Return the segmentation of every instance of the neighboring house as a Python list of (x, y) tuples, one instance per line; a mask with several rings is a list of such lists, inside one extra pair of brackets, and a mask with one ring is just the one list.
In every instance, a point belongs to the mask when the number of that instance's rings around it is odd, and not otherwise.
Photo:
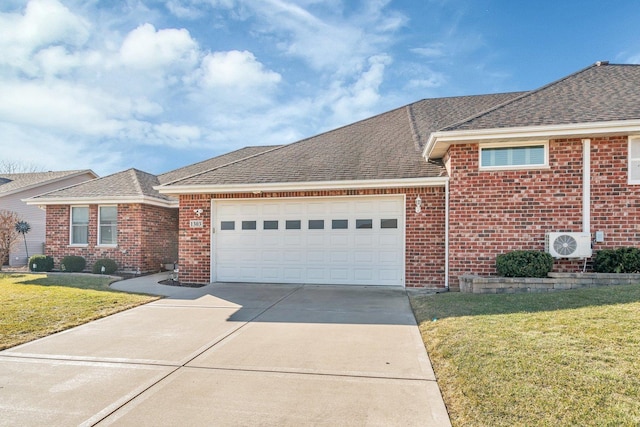
[[(68, 171), (0, 174), (0, 209), (16, 212), (21, 219), (29, 223), (31, 230), (26, 235), (26, 239), (29, 255), (43, 254), (45, 241), (45, 224), (46, 216), (45, 211), (37, 206), (28, 205), (22, 200), (95, 178), (96, 174), (89, 170), (75, 170)], [(11, 252), (8, 260), (0, 260), (3, 264), (7, 263), (11, 266), (23, 266), (27, 264), (27, 256), (23, 239), (22, 236)]]
[[(176, 210), (180, 280), (187, 282), (257, 282), (383, 285), (417, 287), (457, 287), (461, 274), (495, 275), (495, 255), (518, 249), (544, 250), (547, 232), (585, 232), (588, 247), (597, 235), (596, 249), (640, 244), (640, 65), (613, 65), (599, 63), (538, 89), (537, 91), (424, 100), (296, 143), (274, 147), (250, 147), (160, 176), (151, 190), (173, 202), (169, 208)], [(90, 199), (88, 183), (76, 186), (77, 196), (65, 199), (64, 190), (35, 198), (28, 203), (58, 205), (59, 212), (47, 208), (49, 232), (46, 245), (61, 253), (70, 249), (71, 208), (83, 206), (117, 205), (117, 249), (128, 250), (129, 241), (119, 237), (134, 227), (123, 219), (117, 199)], [(582, 259), (573, 258), (556, 261), (555, 270), (573, 271), (583, 269)], [(152, 246), (140, 242), (140, 254), (152, 254)], [(142, 230), (154, 223), (141, 217)]]
[(179, 177), (186, 177), (271, 148), (267, 147), (251, 147), (231, 153), (157, 176), (135, 169), (131, 169), (75, 185), (34, 198), (28, 203), (47, 206), (47, 254), (54, 257), (56, 267), (60, 269), (60, 262), (67, 254), (85, 257), (89, 268), (98, 259), (107, 258), (115, 260), (121, 271), (142, 272), (156, 271), (164, 264), (177, 262), (178, 258), (178, 199), (158, 192), (154, 187)]

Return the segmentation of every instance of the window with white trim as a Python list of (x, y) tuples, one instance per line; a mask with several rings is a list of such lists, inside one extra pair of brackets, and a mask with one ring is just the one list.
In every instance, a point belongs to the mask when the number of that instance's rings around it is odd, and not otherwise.
[(98, 245), (117, 245), (117, 206), (100, 206), (99, 211), (98, 220), (99, 224), (98, 229)]
[(89, 206), (71, 206), (71, 220), (70, 241), (71, 245), (88, 245), (89, 216)]
[(629, 138), (628, 147), (628, 184), (640, 184), (640, 137), (636, 137), (634, 138)]
[(480, 161), (480, 169), (514, 169), (537, 168), (548, 166), (548, 142), (538, 142), (536, 143), (524, 143), (506, 146), (503, 144), (482, 144), (479, 151)]

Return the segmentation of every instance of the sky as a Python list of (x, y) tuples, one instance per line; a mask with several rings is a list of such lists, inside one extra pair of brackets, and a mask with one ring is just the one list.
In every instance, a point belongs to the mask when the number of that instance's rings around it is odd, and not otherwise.
[(2, 0), (0, 7), (0, 160), (47, 170), (91, 169), (102, 176), (133, 167), (156, 175), (246, 146), (283, 144), (309, 137), (426, 98), (532, 90), (605, 59), (613, 63), (640, 63), (640, 2), (636, 0), (550, 0), (528, 1), (500, 0), (253, 0), (29, 0)]

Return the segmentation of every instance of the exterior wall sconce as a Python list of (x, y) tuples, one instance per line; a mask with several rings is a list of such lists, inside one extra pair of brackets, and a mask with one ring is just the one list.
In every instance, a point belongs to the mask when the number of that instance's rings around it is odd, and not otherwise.
[(419, 195), (418, 196), (415, 200), (415, 211), (416, 213), (420, 213), (421, 212), (422, 200)]

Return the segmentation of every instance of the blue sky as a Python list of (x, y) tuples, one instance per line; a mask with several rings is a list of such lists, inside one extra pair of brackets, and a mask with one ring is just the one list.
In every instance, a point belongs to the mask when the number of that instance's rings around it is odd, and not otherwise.
[(0, 6), (0, 160), (29, 164), (45, 170), (92, 169), (101, 176), (132, 167), (157, 174), (246, 146), (290, 143), (425, 98), (526, 90), (534, 89), (604, 59), (616, 63), (640, 63), (640, 3), (636, 0), (597, 1), (431, 0), (366, 1), (312, 0), (150, 0), (105, 2), (97, 0), (4, 0)]

